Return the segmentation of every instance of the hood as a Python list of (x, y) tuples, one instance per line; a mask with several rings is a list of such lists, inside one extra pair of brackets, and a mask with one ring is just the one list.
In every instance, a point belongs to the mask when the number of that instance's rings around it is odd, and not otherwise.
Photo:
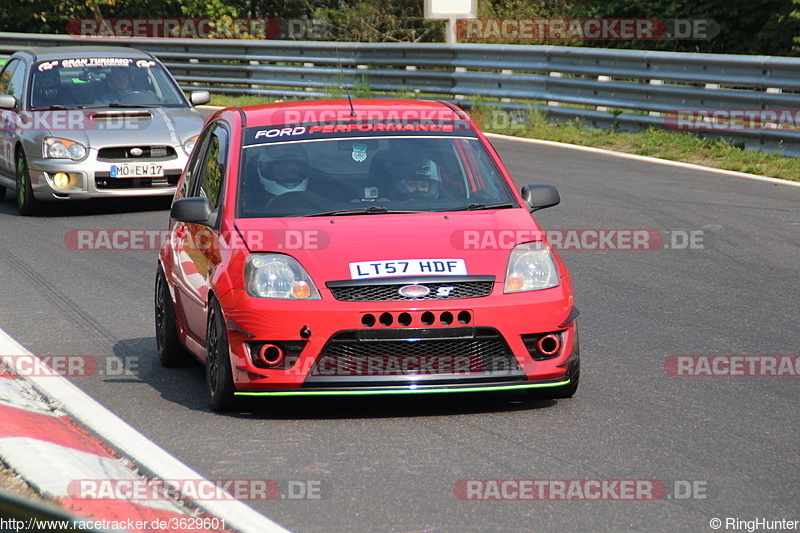
[(541, 239), (539, 228), (528, 211), (521, 208), (466, 212), (403, 214), (383, 214), (333, 217), (310, 217), (262, 219), (236, 219), (235, 226), (248, 242), (248, 248), (253, 252), (275, 252), (289, 254), (299, 261), (317, 283), (351, 279), (350, 263), (357, 262), (417, 259), (464, 259), (468, 275), (495, 275), (499, 281), (504, 278), (510, 250), (517, 244)]
[(30, 127), (43, 137), (48, 136), (62, 137), (82, 143), (94, 149), (110, 146), (123, 146), (140, 144), (161, 145), (177, 145), (200, 133), (204, 120), (201, 114), (193, 108), (105, 108), (52, 110), (29, 112)]

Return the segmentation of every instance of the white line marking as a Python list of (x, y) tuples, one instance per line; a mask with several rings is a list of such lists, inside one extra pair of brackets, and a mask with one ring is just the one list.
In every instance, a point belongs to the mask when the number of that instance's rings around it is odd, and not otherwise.
[[(166, 480), (174, 479), (208, 481), (203, 477), (140, 433), (62, 376), (48, 376), (30, 376), (24, 377), (41, 393), (55, 400), (59, 406), (100, 437), (132, 459), (147, 472), (158, 478)], [(206, 500), (193, 502), (198, 506), (216, 517), (225, 520), (226, 526), (235, 528), (243, 533), (283, 532), (289, 531), (243, 503), (235, 500), (225, 501)], [(0, 328), (0, 357), (13, 369), (14, 358), (3, 358), (4, 355), (33, 355)]]
[(490, 133), (484, 133), (487, 137), (556, 147), (581, 151), (646, 162), (694, 170), (714, 173), (736, 177), (795, 187), (800, 187), (800, 182), (792, 181), (776, 178), (761, 176), (740, 172), (714, 168), (688, 163), (667, 160), (646, 156), (618, 152), (610, 150), (545, 140), (526, 138)]

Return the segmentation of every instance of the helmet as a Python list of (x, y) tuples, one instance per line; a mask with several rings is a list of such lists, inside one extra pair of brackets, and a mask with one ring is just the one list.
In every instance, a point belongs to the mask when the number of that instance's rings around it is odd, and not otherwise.
[(398, 163), (392, 170), (393, 181), (396, 191), (400, 193), (402, 198), (413, 199), (433, 199), (438, 198), (440, 191), (441, 178), (438, 164), (428, 158), (417, 158), (407, 161)]
[(126, 67), (112, 67), (106, 77), (109, 88), (120, 93), (128, 93), (132, 88), (132, 74), (130, 68)]
[(307, 185), (309, 172), (308, 167), (308, 157), (302, 146), (290, 145), (286, 146), (268, 147), (259, 154), (257, 162), (259, 178), (267, 191), (276, 195), (296, 191), (305, 191)]
[(54, 70), (44, 70), (36, 74), (34, 81), (34, 88), (37, 94), (41, 95), (47, 98), (52, 98), (58, 95), (60, 87), (60, 77), (58, 71)]

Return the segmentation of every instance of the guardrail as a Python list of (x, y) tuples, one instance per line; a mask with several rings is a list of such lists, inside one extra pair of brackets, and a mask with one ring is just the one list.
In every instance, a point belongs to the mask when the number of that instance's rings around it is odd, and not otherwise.
[(718, 123), (715, 129), (700, 134), (725, 137), (749, 148), (800, 156), (800, 58), (679, 53), (550, 46), (413, 43), (350, 43), (342, 42), (90, 37), (0, 33), (0, 54), (28, 46), (103, 44), (130, 46), (149, 51), (161, 59), (185, 89), (207, 89), (216, 93), (244, 94), (280, 97), (325, 97), (337, 91), (344, 78), (352, 89), (367, 88), (371, 91), (449, 99), (468, 107), (483, 102), (521, 113), (534, 108), (546, 113), (550, 120), (580, 120), (594, 127), (637, 130), (649, 127), (676, 128), (676, 110), (688, 110), (723, 113), (732, 110), (792, 112), (766, 127), (753, 127), (737, 121)]

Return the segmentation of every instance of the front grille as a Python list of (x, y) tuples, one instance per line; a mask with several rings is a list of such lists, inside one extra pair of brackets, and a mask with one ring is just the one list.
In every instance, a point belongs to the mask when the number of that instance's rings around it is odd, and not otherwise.
[(333, 336), (317, 359), (311, 371), (311, 376), (406, 376), (413, 375), (509, 373), (519, 371), (518, 363), (497, 331), (490, 328), (467, 328), (430, 328), (391, 330), (352, 330), (339, 332)]
[[(134, 160), (132, 161), (154, 159), (168, 160), (177, 158), (175, 149), (171, 146), (128, 146), (124, 147), (115, 147), (103, 148), (98, 151), (98, 161), (105, 161)], [(131, 154), (131, 149), (138, 148), (144, 152), (140, 155), (136, 156)]]
[[(328, 282), (326, 285), (336, 299), (342, 301), (413, 301), (478, 298), (487, 296), (491, 293), (494, 283), (494, 276), (453, 276), (449, 277), (392, 278), (342, 281)], [(398, 290), (407, 285), (421, 285), (428, 288), (430, 292), (426, 296), (418, 297), (407, 297), (399, 294)]]
[(181, 170), (165, 170), (165, 177), (151, 178), (111, 178), (109, 172), (95, 172), (95, 184), (98, 189), (119, 189), (162, 188), (175, 187), (181, 175)]

